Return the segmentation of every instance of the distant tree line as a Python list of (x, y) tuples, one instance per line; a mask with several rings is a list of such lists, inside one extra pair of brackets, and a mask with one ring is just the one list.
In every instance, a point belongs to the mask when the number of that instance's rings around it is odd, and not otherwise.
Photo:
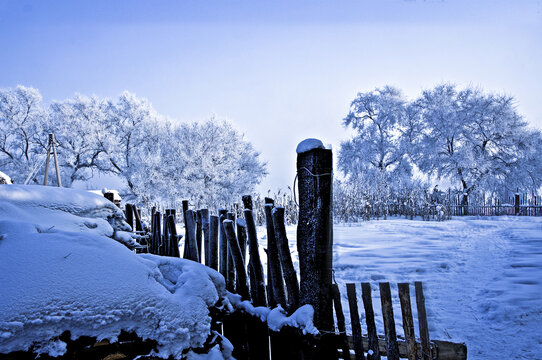
[(351, 193), (364, 198), (377, 197), (383, 201), (396, 201), (400, 198), (409, 198), (408, 192), (415, 193), (417, 198), (427, 188), (429, 179), (446, 184), (461, 192), (465, 205), (470, 194), (477, 192), (493, 196), (502, 196), (505, 192), (512, 193), (519, 191), (537, 194), (542, 184), (542, 136), (540, 131), (530, 127), (517, 110), (514, 98), (508, 95), (489, 93), (474, 87), (459, 88), (451, 84), (441, 84), (425, 91), (416, 99), (408, 101), (397, 88), (389, 86), (358, 94), (351, 104), (350, 110), (343, 122), (344, 126), (354, 129), (354, 135), (340, 145), (338, 166), (345, 176), (336, 186), (341, 194)]
[(125, 183), (125, 189), (130, 195), (147, 204), (166, 202), (176, 199), (189, 199), (197, 207), (209, 206), (214, 207), (233, 202), (246, 193), (251, 193), (266, 173), (266, 164), (260, 160), (259, 154), (243, 136), (228, 123), (214, 118), (202, 123), (175, 123), (158, 114), (147, 100), (126, 91), (114, 99), (106, 99), (93, 96), (76, 95), (72, 98), (54, 102), (47, 106), (42, 105), (42, 97), (37, 89), (20, 86), (12, 89), (0, 89), (0, 170), (9, 175), (15, 183), (23, 183), (34, 170), (38, 170), (31, 183), (42, 183), (44, 163), (49, 133), (54, 133), (57, 143), (63, 185), (70, 186), (77, 181), (86, 181), (98, 173), (115, 175)]

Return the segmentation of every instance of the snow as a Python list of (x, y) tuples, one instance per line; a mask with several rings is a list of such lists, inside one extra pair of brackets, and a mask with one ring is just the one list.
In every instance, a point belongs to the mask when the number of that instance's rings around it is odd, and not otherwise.
[[(366, 329), (359, 282), (370, 282), (373, 286), (373, 301), (379, 333), (383, 333), (378, 282), (391, 282), (396, 328), (402, 336), (401, 314), (396, 283), (401, 282), (410, 282), (414, 316), (417, 317), (414, 299), (414, 281), (423, 281), (431, 338), (456, 342), (466, 342), (470, 359), (482, 359), (486, 360), (503, 358), (530, 359), (538, 358), (542, 352), (542, 329), (542, 217), (502, 217), (486, 218), (462, 217), (442, 222), (429, 222), (416, 220), (394, 219), (367, 222), (351, 225), (334, 225), (334, 273), (341, 290), (347, 326), (350, 334), (350, 318), (345, 286), (349, 281), (357, 284), (358, 304), (362, 318), (362, 330), (366, 334)], [(296, 243), (296, 226), (289, 226), (287, 232), (295, 267), (299, 267)], [(258, 228), (259, 238), (263, 238), (265, 228)], [(267, 259), (262, 251), (262, 260)], [(416, 334), (418, 329), (415, 321)]]
[(299, 154), (315, 149), (323, 149), (325, 148), (321, 140), (316, 139), (312, 138), (309, 138), (304, 140), (299, 143), (296, 149), (296, 153)]
[[(124, 228), (118, 217), (120, 210), (105, 198), (84, 191), (38, 186), (0, 185), (0, 340), (0, 353), (24, 350), (33, 346), (36, 352), (56, 356), (65, 353), (66, 343), (53, 339), (68, 329), (72, 339), (85, 335), (115, 341), (121, 330), (133, 331), (144, 339), (150, 338), (158, 342), (158, 357), (179, 357), (184, 349), (201, 347), (211, 333), (209, 309), (226, 296), (223, 277), (212, 269), (188, 260), (150, 255), (137, 255), (122, 244), (112, 239), (115, 228)], [(222, 351), (214, 349), (208, 359), (223, 359)]]
[(236, 294), (228, 293), (228, 300), (234, 309), (240, 310), (259, 318), (263, 322), (267, 322), (269, 328), (273, 331), (278, 332), (284, 326), (294, 327), (302, 330), (303, 334), (311, 334), (316, 335), (319, 333), (317, 328), (313, 325), (314, 308), (310, 305), (304, 305), (300, 307), (291, 315), (287, 316), (286, 312), (280, 305), (272, 309), (265, 307), (255, 307), (248, 301), (242, 301), (240, 296)]

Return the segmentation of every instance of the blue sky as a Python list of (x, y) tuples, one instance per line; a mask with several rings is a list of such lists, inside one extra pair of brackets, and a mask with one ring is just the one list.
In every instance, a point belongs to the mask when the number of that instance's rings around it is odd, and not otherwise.
[(0, 87), (11, 87), (20, 84), (37, 87), (47, 101), (64, 99), (76, 93), (116, 96), (125, 89), (149, 99), (159, 112), (179, 121), (200, 121), (214, 114), (233, 122), (257, 148), (268, 163), (270, 174), (260, 187), (263, 191), (291, 185), (295, 172), (295, 145), (305, 137), (318, 137), (338, 150), (339, 142), (349, 134), (340, 124), (357, 92), (388, 84), (400, 87), (409, 98), (415, 97), (421, 90), (443, 81), (476, 85), (488, 90), (509, 93), (517, 98), (519, 111), (535, 126), (542, 129), (542, 1), (452, 1), (359, 0), (355, 1), (115, 1), (0, 1)]

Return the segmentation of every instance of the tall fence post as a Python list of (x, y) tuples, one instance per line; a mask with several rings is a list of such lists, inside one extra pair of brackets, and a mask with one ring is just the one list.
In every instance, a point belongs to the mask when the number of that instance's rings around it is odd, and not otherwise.
[[(300, 278), (300, 305), (309, 304), (313, 306), (315, 312), (314, 322), (317, 328), (324, 334), (334, 331), (332, 300), (332, 247), (333, 243), (332, 226), (332, 151), (324, 148), (321, 141), (314, 139), (306, 139), (299, 144), (296, 150), (297, 154), (297, 172), (299, 195), (299, 221), (297, 229), (297, 244), (299, 256)], [(316, 359), (337, 359), (337, 354), (333, 338), (323, 335), (314, 355)]]

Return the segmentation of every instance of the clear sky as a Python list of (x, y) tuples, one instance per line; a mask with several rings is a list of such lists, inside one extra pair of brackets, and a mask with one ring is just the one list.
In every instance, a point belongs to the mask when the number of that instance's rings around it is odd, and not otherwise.
[(195, 0), (101, 1), (0, 0), (0, 87), (12, 87), (20, 84), (39, 88), (46, 102), (68, 98), (76, 92), (111, 97), (126, 89), (149, 99), (158, 111), (178, 121), (201, 121), (213, 115), (230, 120), (254, 145), (268, 163), (269, 175), (259, 190), (282, 188), (292, 184), (295, 173), (295, 146), (303, 138), (316, 137), (338, 149), (341, 140), (349, 134), (340, 124), (357, 92), (389, 84), (402, 89), (407, 97), (413, 98), (422, 90), (445, 80), (464, 85), (476, 85), (491, 91), (504, 92), (516, 96), (519, 110), (532, 125), (542, 129), (542, 0), (493, 1), (471, 0), (416, 1), (398, 0), (260, 1)]

